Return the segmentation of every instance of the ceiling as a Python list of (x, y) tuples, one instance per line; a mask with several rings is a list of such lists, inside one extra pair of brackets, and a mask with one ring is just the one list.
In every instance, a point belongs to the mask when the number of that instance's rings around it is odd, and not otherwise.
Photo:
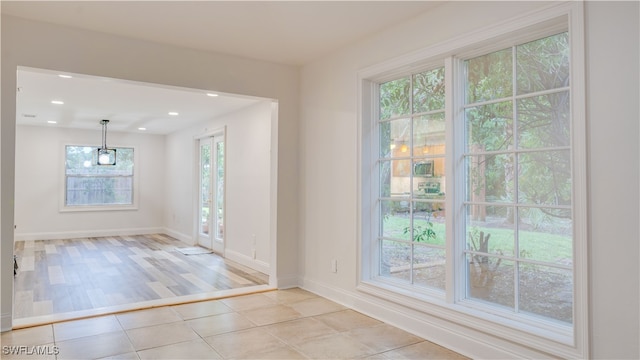
[[(301, 66), (439, 5), (440, 1), (40, 1), (4, 1), (0, 2), (2, 14), (166, 44), (296, 66)], [(167, 134), (186, 126), (236, 110), (261, 100), (228, 94), (211, 97), (199, 90), (181, 89), (73, 74), (71, 78), (60, 78), (58, 73), (34, 69), (20, 69), (18, 76), (17, 124), (100, 129), (99, 119), (110, 119), (109, 130), (124, 131), (140, 131), (138, 127), (145, 127), (148, 133)], [(51, 104), (54, 99), (64, 100), (64, 105)], [(177, 116), (167, 115), (171, 111), (179, 112)]]
[(39, 1), (3, 1), (0, 6), (3, 14), (139, 39), (208, 51), (292, 65), (302, 65), (434, 7), (441, 3), (436, 1)]
[[(219, 93), (209, 97), (210, 92), (198, 90), (165, 86), (76, 74), (62, 73), (46, 70), (27, 68), (19, 68), (17, 77), (18, 91), (16, 98), (16, 122), (20, 125), (28, 125), (101, 130), (100, 120), (109, 119), (108, 131), (139, 132), (161, 135), (165, 135), (249, 106), (265, 99)], [(55, 104), (51, 101), (61, 101), (65, 104)]]

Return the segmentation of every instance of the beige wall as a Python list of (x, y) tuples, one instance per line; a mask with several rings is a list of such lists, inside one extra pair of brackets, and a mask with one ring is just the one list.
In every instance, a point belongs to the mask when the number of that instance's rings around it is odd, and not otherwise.
[(15, 94), (17, 65), (168, 85), (255, 96), (277, 100), (279, 110), (271, 130), (273, 148), (271, 150), (271, 203), (275, 208), (270, 217), (272, 236), (278, 242), (272, 246), (270, 261), (278, 278), (278, 286), (295, 286), (297, 271), (297, 197), (298, 179), (296, 175), (298, 164), (296, 149), (298, 145), (298, 69), (294, 67), (130, 39), (54, 25), (23, 20), (2, 15), (1, 24), (2, 72), (0, 142), (2, 149), (0, 161), (1, 233), (0, 313), (2, 330), (10, 329), (12, 306), (12, 259), (14, 232), (15, 120)]
[(136, 168), (137, 185), (135, 189), (137, 200), (137, 211), (82, 212), (60, 212), (64, 183), (63, 171), (64, 167), (64, 144), (90, 145), (100, 141), (100, 131), (31, 126), (18, 126), (16, 130), (16, 175), (17, 181), (15, 187), (15, 238), (24, 240), (65, 238), (100, 235), (137, 234), (162, 231), (163, 226), (164, 184), (164, 164), (160, 155), (164, 155), (164, 136), (113, 132), (109, 133), (110, 144), (116, 147), (134, 147), (139, 163), (145, 165)]
[[(427, 337), (448, 340), (451, 347), (466, 345), (470, 355), (487, 358), (496, 352), (482, 352), (489, 346), (504, 349), (503, 354), (523, 354), (533, 357), (541, 355), (534, 350), (520, 348), (491, 334), (479, 332), (471, 333), (463, 327), (357, 292), (357, 182), (358, 152), (356, 79), (358, 70), (495, 23), (543, 5), (537, 2), (450, 2), (407, 22), (362, 40), (350, 47), (307, 65), (300, 70), (295, 68), (150, 43), (2, 17), (2, 29), (1, 198), (1, 309), (3, 331), (9, 326), (12, 285), (10, 256), (13, 244), (13, 224), (15, 101), (15, 66), (20, 65), (273, 98), (279, 100), (277, 171), (278, 178), (277, 205), (277, 274), (291, 284), (296, 282), (343, 303), (417, 333), (436, 328)], [(585, 3), (586, 19), (587, 88), (589, 241), (591, 352), (593, 358), (639, 358), (639, 284), (639, 177), (638, 76), (639, 51), (638, 2), (589, 2)], [(338, 273), (331, 273), (332, 259), (338, 260)]]
[[(201, 135), (225, 128), (226, 132), (225, 155), (226, 159), (225, 220), (225, 257), (260, 271), (269, 273), (271, 260), (270, 237), (270, 217), (273, 208), (270, 197), (271, 180), (270, 178), (271, 118), (272, 101), (266, 100), (259, 103), (181, 131), (168, 135), (166, 141), (167, 163), (163, 177), (166, 184), (164, 215), (164, 222), (169, 234), (181, 239), (193, 239), (194, 224), (197, 217), (194, 207), (194, 199), (198, 191), (194, 160), (197, 156), (194, 147), (194, 139)], [(255, 248), (255, 259), (252, 253)]]
[[(358, 119), (357, 78), (359, 70), (456, 37), (489, 26), (546, 4), (538, 2), (450, 2), (409, 21), (363, 40), (343, 50), (304, 66), (301, 73), (300, 172), (301, 195), (300, 200), (300, 267), (303, 285), (333, 299), (349, 305), (476, 357), (485, 358), (524, 356), (539, 357), (544, 355), (502, 340), (487, 332), (474, 332), (430, 315), (433, 310), (418, 311), (365, 294), (356, 288), (359, 271), (356, 262), (359, 250), (357, 209), (358, 203)], [(586, 1), (586, 65), (588, 177), (589, 276), (591, 336), (591, 351), (594, 358), (639, 358), (639, 284), (640, 280), (638, 235), (639, 203), (638, 121), (639, 35), (637, 2), (596, 2)], [(331, 272), (330, 263), (335, 258), (338, 263), (338, 274)]]

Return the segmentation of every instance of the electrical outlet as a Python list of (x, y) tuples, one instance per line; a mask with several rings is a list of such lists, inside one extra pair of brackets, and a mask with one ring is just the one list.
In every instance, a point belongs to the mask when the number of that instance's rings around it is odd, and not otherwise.
[(333, 273), (337, 273), (337, 260), (335, 259), (334, 258), (331, 262), (331, 270)]

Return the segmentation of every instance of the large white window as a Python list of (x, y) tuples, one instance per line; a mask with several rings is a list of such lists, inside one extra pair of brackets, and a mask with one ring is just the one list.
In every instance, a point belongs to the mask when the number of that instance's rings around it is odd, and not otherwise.
[(573, 305), (573, 258), (572, 185), (570, 133), (570, 89), (568, 32), (558, 34), (504, 49), (464, 61), (465, 99), (464, 105), (465, 147), (463, 158), (465, 165), (464, 232), (467, 242), (465, 251), (469, 276), (466, 297), (479, 300), (516, 313), (524, 313), (568, 324), (572, 323)]
[(378, 234), (379, 267), (377, 271), (379, 275), (393, 280), (400, 284), (413, 285), (443, 290), (445, 286), (445, 274), (444, 270), (446, 233), (445, 228), (445, 164), (444, 67), (433, 69), (380, 84), (378, 129), (380, 136), (378, 167), (380, 189), (378, 201), (380, 230)]
[(96, 165), (95, 157), (97, 146), (80, 146), (66, 145), (65, 150), (65, 189), (64, 204), (66, 208), (112, 207), (134, 205), (134, 148), (116, 148), (117, 160), (116, 165)]
[(574, 66), (582, 67), (583, 59), (577, 57), (581, 33), (573, 35), (568, 16), (551, 15), (547, 19), (519, 28), (515, 25), (499, 35), (494, 28), (486, 39), (474, 33), (477, 43), (459, 40), (457, 44), (435, 46), (422, 52), (425, 60), (416, 62), (417, 55), (376, 67), (362, 75), (362, 137), (361, 270), (360, 289), (395, 299), (416, 309), (460, 320), (462, 314), (484, 332), (493, 323), (505, 337), (509, 337), (508, 328), (550, 340), (557, 354), (567, 357), (585, 353), (586, 313), (586, 243), (584, 167), (584, 120), (581, 114), (583, 80)]

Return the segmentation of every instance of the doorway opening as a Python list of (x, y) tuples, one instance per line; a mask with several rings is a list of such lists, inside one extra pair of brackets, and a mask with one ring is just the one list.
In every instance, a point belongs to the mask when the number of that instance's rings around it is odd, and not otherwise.
[[(190, 89), (70, 73), (61, 78), (58, 71), (19, 67), (17, 73), (19, 91), (16, 102), (16, 126), (15, 247), (25, 250), (17, 260), (18, 270), (14, 280), (13, 325), (23, 326), (140, 308), (235, 295), (275, 288), (275, 237), (277, 186), (277, 112), (277, 100), (219, 93), (213, 98), (210, 90)], [(139, 157), (133, 167), (134, 193), (140, 199), (132, 209), (65, 208), (65, 145), (90, 146), (100, 142), (100, 119), (110, 119), (109, 144), (120, 147), (134, 147)], [(131, 277), (126, 267), (152, 271), (144, 275), (149, 281), (134, 284), (132, 292), (146, 293), (151, 300), (118, 303), (116, 310), (105, 299), (113, 299), (112, 289), (124, 290)], [(112, 284), (104, 288), (90, 287), (82, 301), (72, 301), (80, 282), (89, 275), (104, 276), (103, 270), (112, 265), (122, 273), (112, 277)], [(179, 247), (201, 245), (213, 250), (217, 261), (200, 255), (182, 257), (173, 251)], [(209, 175), (199, 174), (200, 152), (194, 152), (194, 139), (209, 149)], [(15, 321), (19, 299), (28, 299), (37, 311)], [(69, 297), (71, 306), (56, 308), (55, 299)], [(64, 104), (50, 104), (53, 89), (56, 97), (65, 98)], [(186, 271), (187, 263), (203, 271), (193, 276)], [(45, 182), (37, 175), (42, 172), (58, 175)], [(75, 262), (77, 272), (64, 268), (61, 262)], [(255, 176), (264, 179), (259, 187), (248, 185)], [(252, 284), (244, 283), (245, 273), (256, 278)], [(99, 242), (106, 245), (106, 250), (92, 252)], [(155, 272), (150, 265), (157, 265), (168, 273)], [(193, 286), (202, 288), (201, 292), (187, 292)], [(23, 284), (39, 284), (40, 288), (26, 288)], [(54, 154), (57, 147), (57, 156), (43, 157), (42, 153)], [(218, 272), (209, 277), (207, 271)]]

